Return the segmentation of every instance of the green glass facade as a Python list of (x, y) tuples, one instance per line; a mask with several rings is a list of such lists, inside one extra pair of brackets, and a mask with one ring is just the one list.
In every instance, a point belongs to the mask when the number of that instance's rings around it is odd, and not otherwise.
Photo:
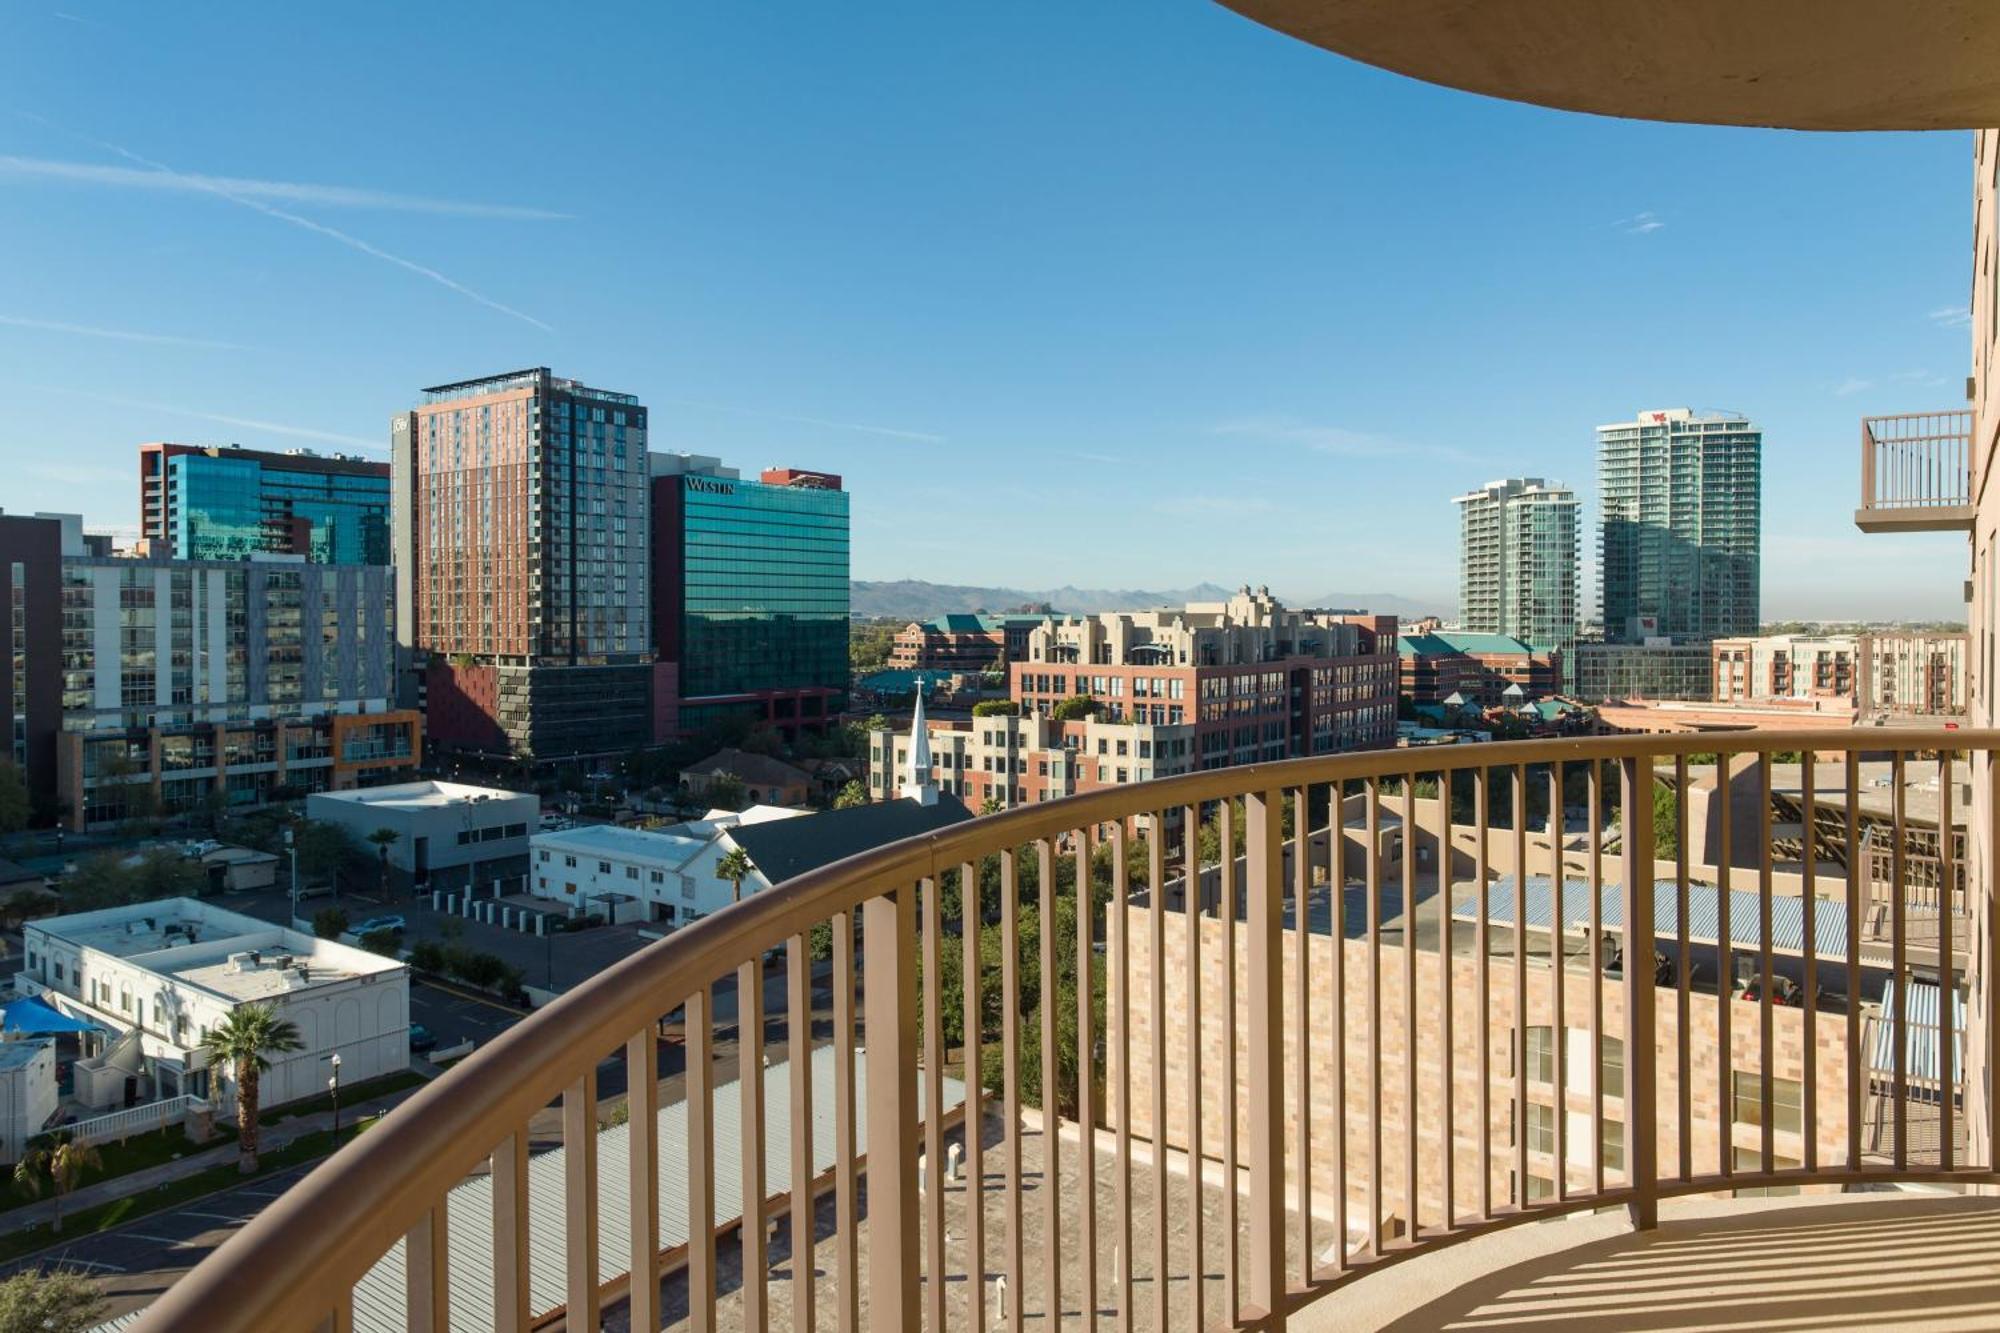
[(679, 652), (681, 697), (688, 699), (820, 687), (845, 691), (848, 679), (849, 549), (849, 495), (844, 491), (770, 485), (754, 481), (701, 476), (682, 478), (682, 581)]
[(280, 459), (189, 453), (167, 459), (169, 531), (174, 559), (239, 560), (258, 552), (293, 552), (318, 563), (386, 565), (390, 563), (390, 482), (386, 470), (344, 470), (326, 466), (325, 460), (301, 459), (297, 467), (285, 467)]

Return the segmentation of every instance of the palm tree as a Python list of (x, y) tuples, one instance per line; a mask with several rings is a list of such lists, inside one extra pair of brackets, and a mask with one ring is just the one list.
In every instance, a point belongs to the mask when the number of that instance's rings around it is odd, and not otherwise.
[(380, 860), (380, 886), (382, 895), (386, 900), (388, 896), (388, 867), (387, 860), (390, 846), (400, 840), (400, 834), (397, 830), (387, 827), (379, 827), (366, 836), (366, 841), (377, 846)]
[(202, 1045), (212, 1065), (226, 1062), (232, 1068), (236, 1089), (239, 1136), (239, 1169), (246, 1174), (256, 1171), (258, 1146), (259, 1083), (261, 1073), (270, 1068), (267, 1053), (297, 1051), (303, 1047), (297, 1025), (279, 1017), (273, 1005), (248, 1004), (237, 1008), (209, 1032)]
[(753, 863), (741, 848), (734, 848), (718, 860), (716, 871), (718, 877), (731, 881), (733, 888), (733, 901), (741, 901), (741, 881), (755, 869)]
[(101, 1167), (101, 1160), (95, 1147), (86, 1142), (80, 1142), (68, 1135), (58, 1135), (51, 1141), (28, 1152), (16, 1165), (13, 1178), (18, 1189), (32, 1197), (41, 1197), (44, 1180), (51, 1186), (54, 1198), (52, 1231), (61, 1232), (61, 1200), (77, 1186), (85, 1169)]

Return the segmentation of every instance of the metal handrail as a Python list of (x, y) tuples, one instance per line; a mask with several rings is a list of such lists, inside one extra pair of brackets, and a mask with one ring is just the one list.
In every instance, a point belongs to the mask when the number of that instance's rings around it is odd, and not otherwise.
[[(398, 1240), (431, 1236), (448, 1192), (559, 1096), (594, 1107), (588, 1083), (599, 1058), (653, 1032), (661, 1016), (687, 1005), (691, 1037), (706, 1060), (706, 1036), (693, 1032), (711, 986), (838, 914), (892, 907), (868, 922), (906, 943), (916, 940), (912, 887), (953, 869), (1039, 842), (1046, 868), (1054, 842), (1089, 828), (1123, 821), (1245, 797), (1252, 836), (1245, 882), (1251, 959), (1276, 969), (1283, 887), (1274, 801), (1311, 787), (1419, 777), (1481, 773), (1480, 833), (1485, 835), (1484, 775), (1520, 774), (1517, 800), (1526, 799), (1526, 773), (1553, 765), (1622, 763), (1629, 793), (1663, 761), (1684, 774), (1687, 756), (1708, 752), (1767, 756), (1789, 751), (1914, 754), (2000, 752), (2000, 730), (1871, 730), (1570, 737), (1410, 750), (1363, 751), (1195, 772), (1002, 812), (861, 854), (777, 885), (670, 935), (605, 970), (505, 1032), (409, 1099), (278, 1199), (160, 1298), (140, 1324), (149, 1333), (260, 1333), (341, 1325), (354, 1285)], [(1713, 1178), (1686, 1170), (1685, 1124), (1679, 1177), (1654, 1168), (1652, 1124), (1639, 1118), (1652, 1104), (1650, 1061), (1634, 1061), (1636, 1109), (1627, 1132), (1625, 1185), (1577, 1191), (1564, 1184), (1549, 1204), (1489, 1207), (1483, 1217), (1337, 1267), (1336, 1277), (1429, 1246), (1532, 1217), (1625, 1201), (1648, 1221), (1658, 1197), (1763, 1180), (1771, 1173), (1722, 1171)], [(894, 1130), (914, 1131), (915, 1029), (911, 960), (877, 948), (864, 960), (870, 1024), (869, 1067), (897, 1075), (868, 1081), (869, 1144), (897, 1148)], [(1284, 1145), (1250, 1135), (1252, 1228), (1263, 1248), (1248, 1273), (1253, 1300), (1238, 1313), (1273, 1318), (1332, 1289), (1336, 1282), (1292, 1284), (1270, 1263), (1268, 1229), (1276, 1218), (1278, 1266), (1283, 1265)], [(877, 1326), (905, 1327), (885, 1273), (914, 1293), (917, 1231), (913, 1209), (915, 1133), (896, 1152), (869, 1152), (870, 1161), (913, 1177), (870, 1194), (870, 1222), (908, 1231), (899, 1245), (875, 1244), (869, 1262)], [(1626, 801), (1631, 958), (1651, 955), (1652, 857), (1650, 802)], [(1247, 994), (1253, 1062), (1282, 1051), (1282, 1007), (1260, 1006)], [(1809, 1160), (1806, 1171), (1775, 1173), (1789, 1183), (1886, 1178), (1878, 1171), (1821, 1167)], [(1968, 1169), (1899, 1162), (1903, 1179), (1966, 1179)], [(1651, 984), (1628, 985), (1638, 1019), (1650, 1025)], [(442, 1306), (420, 1311), (412, 1288), (413, 1328), (431, 1326)], [(636, 1123), (658, 1093), (634, 1086)], [(1769, 909), (1769, 803), (1766, 799), (1764, 904)], [(1337, 819), (1327, 839), (1337, 869), (1341, 834)], [(1151, 885), (1161, 888), (1159, 842), (1155, 840)], [(1525, 810), (1517, 804), (1514, 823), (1525, 848)], [(1381, 843), (1369, 838), (1370, 879)], [(691, 1048), (689, 1097), (698, 1089)]]

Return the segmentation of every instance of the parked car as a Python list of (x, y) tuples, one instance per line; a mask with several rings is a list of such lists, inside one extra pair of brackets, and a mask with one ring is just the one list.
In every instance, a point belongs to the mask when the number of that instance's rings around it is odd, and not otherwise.
[(424, 1053), (435, 1049), (439, 1043), (437, 1036), (421, 1023), (412, 1023), (409, 1029), (409, 1049), (415, 1053)]
[(380, 932), (401, 932), (407, 929), (405, 918), (400, 914), (390, 914), (370, 918), (351, 927), (350, 933), (359, 939)]

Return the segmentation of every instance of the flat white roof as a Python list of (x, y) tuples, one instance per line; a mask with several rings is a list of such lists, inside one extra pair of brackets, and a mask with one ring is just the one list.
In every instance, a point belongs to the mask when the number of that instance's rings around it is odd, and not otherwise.
[(539, 800), (532, 794), (433, 780), (413, 782), (333, 792), (314, 793), (312, 799), (385, 809), (420, 810), (444, 808), (455, 804), (510, 800)]
[(28, 1065), (46, 1050), (54, 1044), (48, 1040), (44, 1039), (21, 1039), (0, 1041), (0, 1070), (10, 1070)]
[(616, 857), (626, 860), (643, 860), (677, 867), (685, 863), (709, 843), (709, 838), (677, 832), (632, 829), (613, 825), (594, 825), (537, 833), (531, 836), (531, 846), (536, 850), (558, 851), (582, 855)]

